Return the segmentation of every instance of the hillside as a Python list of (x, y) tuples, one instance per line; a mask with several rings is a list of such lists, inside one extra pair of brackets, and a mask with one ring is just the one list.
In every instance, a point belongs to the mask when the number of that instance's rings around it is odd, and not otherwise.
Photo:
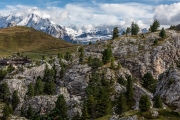
[(76, 50), (73, 48), (77, 46), (65, 41), (51, 36), (43, 32), (38, 31), (32, 28), (16, 26), (17, 27), (12, 27), (0, 29), (0, 54), (1, 56), (6, 55), (10, 55), (15, 52), (25, 52), (46, 53), (50, 53), (52, 54), (55, 53), (50, 51), (60, 52), (59, 51), (67, 49), (71, 51), (71, 49)]
[[(112, 40), (104, 41), (100, 41), (95, 44), (77, 48), (72, 54), (68, 54), (50, 57), (47, 57), (43, 60), (34, 60), (32, 64), (24, 65), (15, 65), (13, 70), (11, 65), (6, 68), (0, 69), (0, 91), (5, 97), (1, 97), (0, 100), (4, 103), (9, 98), (8, 102), (13, 104), (14, 112), (8, 113), (16, 116), (23, 117), (34, 120), (38, 119), (42, 120), (67, 118), (67, 120), (91, 119), (96, 120), (144, 120), (148, 119), (161, 120), (170, 119), (175, 120), (180, 118), (180, 53), (180, 37), (177, 31), (171, 30), (166, 30), (166, 37), (164, 38), (159, 37), (159, 31), (155, 32), (149, 32), (143, 35), (142, 34), (134, 35), (124, 35)], [(15, 105), (12, 101), (18, 101)], [(5, 108), (9, 108), (7, 104)]]

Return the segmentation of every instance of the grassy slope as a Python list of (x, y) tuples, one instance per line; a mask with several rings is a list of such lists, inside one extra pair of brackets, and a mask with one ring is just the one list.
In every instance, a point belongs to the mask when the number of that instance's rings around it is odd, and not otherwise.
[(0, 56), (5, 56), (10, 55), (15, 52), (25, 52), (31, 56), (37, 56), (34, 54), (40, 54), (51, 55), (56, 54), (60, 52), (64, 53), (65, 52), (69, 51), (71, 52), (76, 50), (77, 46), (70, 43), (66, 42), (63, 40), (58, 39), (47, 34), (36, 30), (31, 28), (23, 27), (17, 26), (19, 27), (15, 27), (0, 29)]

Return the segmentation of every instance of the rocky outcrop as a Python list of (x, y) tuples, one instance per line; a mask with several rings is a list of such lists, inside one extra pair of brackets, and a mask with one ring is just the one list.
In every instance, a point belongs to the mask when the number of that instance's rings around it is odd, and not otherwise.
[(89, 80), (89, 75), (91, 68), (86, 64), (84, 65), (75, 65), (70, 69), (66, 72), (63, 82), (61, 85), (65, 86), (70, 94), (70, 95), (83, 96), (84, 96), (85, 92), (85, 88), (86, 88), (88, 84), (87, 83)]
[(158, 95), (160, 95), (164, 102), (172, 107), (174, 107), (175, 110), (180, 111), (180, 69), (178, 68), (171, 68), (159, 76), (159, 81), (156, 89), (155, 96)]

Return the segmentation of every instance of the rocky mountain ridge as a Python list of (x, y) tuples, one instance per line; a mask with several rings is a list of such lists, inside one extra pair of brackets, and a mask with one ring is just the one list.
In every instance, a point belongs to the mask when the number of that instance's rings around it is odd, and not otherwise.
[[(133, 97), (135, 101), (132, 110), (139, 110), (139, 100), (142, 95), (146, 95), (150, 98), (151, 106), (151, 117), (158, 117), (158, 112), (153, 106), (153, 100), (158, 94), (162, 98), (164, 106), (164, 109), (170, 109), (170, 108), (174, 111), (180, 112), (179, 94), (180, 88), (179, 86), (180, 82), (180, 72), (179, 68), (177, 68), (179, 60), (180, 54), (180, 38), (179, 34), (175, 31), (171, 30), (166, 30), (167, 36), (165, 39), (161, 39), (158, 35), (158, 32), (152, 33), (148, 33), (144, 34), (144, 36), (140, 34), (136, 36), (122, 36), (114, 40), (104, 41), (100, 41), (93, 45), (86, 46), (84, 49), (84, 63), (80, 63), (79, 60), (80, 53), (78, 51), (72, 55), (72, 61), (64, 59), (61, 60), (57, 57), (53, 58), (53, 62), (48, 63), (49, 59), (42, 60), (40, 65), (27, 68), (25, 67), (23, 72), (19, 72), (6, 76), (1, 82), (1, 84), (5, 82), (7, 83), (10, 89), (11, 95), (15, 89), (18, 91), (18, 95), (20, 98), (20, 104), (16, 107), (15, 111), (15, 115), (20, 116), (20, 112), (23, 105), (25, 107), (25, 111), (27, 111), (28, 105), (32, 105), (33, 112), (37, 112), (42, 115), (49, 113), (55, 106), (55, 102), (60, 94), (64, 96), (68, 107), (68, 116), (71, 120), (78, 113), (81, 117), (82, 113), (83, 101), (86, 96), (86, 88), (88, 87), (92, 73), (95, 71), (87, 62), (90, 56), (93, 58), (98, 58), (102, 61), (103, 51), (109, 46), (111, 46), (112, 52), (115, 59), (114, 63), (115, 65), (115, 69), (112, 69), (110, 63), (105, 64), (98, 68), (97, 69), (98, 73), (102, 74), (103, 73), (108, 82), (112, 82), (112, 87), (114, 91), (111, 97), (111, 101), (116, 101), (118, 94), (126, 92), (126, 86), (118, 83), (118, 78), (122, 76), (126, 82), (128, 75), (132, 76), (134, 80), (133, 87), (134, 93)], [(56, 84), (56, 90), (54, 95), (40, 95), (34, 96), (30, 98), (26, 98), (27, 89), (30, 83), (34, 84), (39, 75), (42, 79), (48, 66), (49, 69), (55, 69), (57, 73), (55, 78)], [(155, 91), (155, 94), (151, 93), (147, 88), (142, 87), (142, 77), (149, 72), (158, 80), (158, 84)], [(113, 111), (110, 120), (136, 120), (140, 117), (136, 115), (126, 116), (122, 117), (118, 115)], [(61, 76), (60, 72), (63, 68), (63, 66), (68, 66), (62, 79)], [(117, 68), (119, 62), (121, 66)], [(153, 42), (158, 39), (157, 43)]]

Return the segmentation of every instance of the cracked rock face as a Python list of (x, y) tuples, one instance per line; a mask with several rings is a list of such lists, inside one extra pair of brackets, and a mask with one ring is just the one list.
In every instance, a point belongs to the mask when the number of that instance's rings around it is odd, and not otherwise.
[(180, 69), (178, 68), (171, 68), (165, 72), (164, 73), (160, 75), (158, 84), (156, 89), (155, 96), (158, 95), (160, 95), (164, 102), (169, 105), (173, 107), (178, 111), (180, 111)]
[(89, 73), (91, 69), (87, 64), (83, 65), (75, 65), (70, 69), (66, 72), (66, 74), (64, 78), (64, 83), (65, 87), (67, 87), (68, 92), (72, 95), (80, 96), (84, 96), (85, 92), (85, 88), (86, 88), (88, 84), (87, 83), (89, 80)]

